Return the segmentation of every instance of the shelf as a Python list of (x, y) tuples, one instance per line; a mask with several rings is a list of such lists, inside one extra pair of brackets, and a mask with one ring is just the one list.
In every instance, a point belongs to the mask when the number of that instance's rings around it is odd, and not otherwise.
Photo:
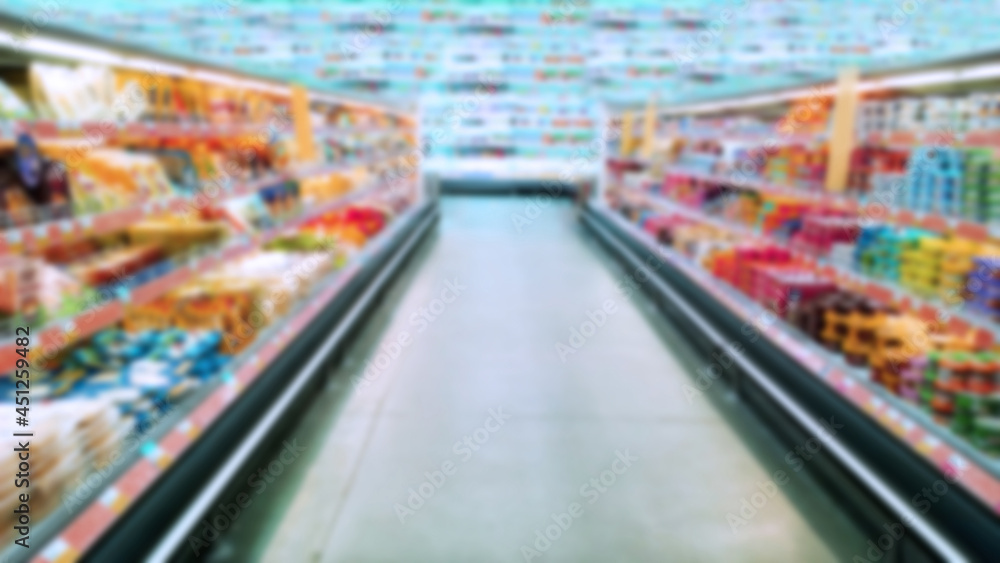
[[(187, 407), (187, 411), (169, 428), (158, 429), (162, 435), (145, 439), (131, 461), (121, 462), (128, 467), (104, 490), (93, 494), (87, 505), (64, 526), (55, 538), (47, 542), (33, 560), (37, 563), (59, 563), (78, 559), (162, 476), (234, 402), (240, 399), (242, 392), (255, 382), (298, 334), (338, 297), (345, 288), (373, 258), (385, 252), (407, 226), (418, 218), (427, 204), (417, 203), (392, 221), (390, 225), (351, 259), (347, 265), (316, 284), (313, 294), (299, 301), (299, 307), (282, 319), (277, 319), (259, 338), (256, 346), (237, 357), (196, 404), (178, 405), (177, 410)], [(38, 527), (47, 525), (44, 520)]]
[[(131, 303), (140, 304), (148, 302), (162, 295), (221, 264), (247, 255), (289, 229), (293, 229), (310, 219), (351, 204), (380, 190), (382, 185), (366, 189), (356, 190), (334, 200), (307, 209), (301, 214), (262, 233), (235, 236), (224, 246), (188, 259), (164, 275), (144, 284), (122, 293), (119, 297), (83, 312), (71, 319), (53, 321), (41, 329), (33, 347), (33, 353), (41, 354), (61, 348), (92, 335), (98, 331), (124, 319), (126, 306)], [(13, 338), (0, 342), (0, 374), (11, 373), (18, 357)]]
[[(755, 191), (762, 194), (792, 198), (856, 212), (870, 217), (876, 221), (894, 225), (918, 227), (942, 234), (951, 232), (978, 241), (983, 241), (989, 238), (1000, 238), (1000, 225), (986, 225), (969, 221), (959, 218), (915, 211), (897, 207), (887, 207), (877, 201), (877, 196), (866, 196), (832, 193), (820, 190), (796, 189), (759, 179), (750, 179), (737, 181), (724, 175), (712, 174), (680, 167), (674, 167), (670, 173), (691, 177), (695, 179), (729, 186), (735, 189)], [(634, 159), (632, 161), (647, 165), (644, 160)]]
[[(101, 213), (51, 221), (9, 229), (0, 233), (0, 256), (55, 243), (76, 240), (86, 236), (94, 236), (122, 230), (134, 222), (167, 213), (190, 210), (198, 194), (187, 194), (141, 203), (125, 208)], [(265, 178), (234, 184), (217, 203), (230, 199), (242, 197), (290, 180), (348, 171), (358, 167), (365, 166), (407, 154), (403, 152), (387, 156), (374, 156), (354, 161), (301, 166), (288, 171), (275, 173)]]
[[(182, 212), (191, 208), (196, 196), (191, 194), (148, 201), (124, 208), (100, 213), (50, 221), (9, 229), (0, 233), (0, 256), (24, 250), (62, 242), (68, 242), (88, 236), (94, 236), (119, 231), (140, 220), (171, 212)], [(279, 173), (253, 182), (237, 184), (225, 194), (225, 199), (245, 196), (263, 189), (289, 180), (290, 176)]]
[(968, 327), (977, 329), (984, 334), (978, 337), (981, 341), (988, 338), (993, 342), (1000, 342), (1000, 326), (989, 318), (956, 308), (946, 309), (943, 304), (923, 298), (887, 280), (873, 279), (853, 271), (838, 267), (823, 257), (818, 257), (789, 245), (787, 241), (761, 233), (755, 229), (708, 215), (701, 211), (653, 194), (643, 193), (645, 200), (652, 205), (684, 216), (697, 222), (710, 224), (716, 227), (739, 235), (747, 240), (760, 240), (788, 248), (796, 257), (816, 265), (820, 272), (843, 286), (850, 287), (880, 302), (894, 304), (907, 303), (909, 308), (925, 319), (940, 319), (955, 328)]
[(685, 274), (689, 279), (741, 320), (758, 327), (763, 335), (779, 349), (824, 383), (826, 387), (859, 409), (943, 474), (951, 476), (996, 515), (1000, 515), (1000, 463), (975, 450), (944, 428), (933, 423), (922, 413), (865, 379), (856, 369), (846, 366), (841, 358), (820, 347), (789, 325), (780, 320), (770, 323), (760, 323), (759, 319), (774, 315), (765, 308), (714, 277), (690, 259), (671, 248), (660, 245), (654, 238), (606, 207), (599, 206), (598, 211), (644, 246)]
[(0, 142), (14, 140), (20, 134), (29, 134), (37, 140), (66, 139), (79, 139), (91, 142), (93, 146), (97, 146), (111, 139), (121, 136), (148, 138), (195, 136), (201, 137), (228, 137), (255, 134), (264, 129), (270, 129), (269, 123), (214, 124), (199, 122), (162, 123), (154, 122), (139, 122), (116, 124), (109, 120), (63, 123), (46, 120), (15, 120), (13, 121), (0, 121)]

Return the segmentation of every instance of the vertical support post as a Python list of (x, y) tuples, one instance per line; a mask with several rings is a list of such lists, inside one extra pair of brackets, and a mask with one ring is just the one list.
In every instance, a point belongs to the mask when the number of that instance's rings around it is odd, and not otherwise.
[(655, 142), (656, 124), (656, 96), (653, 92), (649, 98), (646, 109), (644, 121), (644, 131), (641, 155), (643, 159), (650, 159), (652, 155)]
[(632, 111), (629, 110), (624, 113), (622, 123), (622, 136), (620, 145), (621, 157), (628, 157), (632, 151), (633, 141), (634, 115)]
[(846, 68), (839, 73), (829, 141), (829, 156), (825, 186), (827, 191), (836, 192), (842, 192), (846, 190), (849, 171), (850, 156), (854, 145), (854, 128), (858, 103), (857, 92), (857, 86), (859, 75), (857, 68)]
[(307, 89), (301, 85), (293, 85), (291, 89), (291, 109), (296, 141), (296, 161), (301, 162), (313, 162), (317, 160), (317, 154), (311, 120), (309, 104), (309, 95)]

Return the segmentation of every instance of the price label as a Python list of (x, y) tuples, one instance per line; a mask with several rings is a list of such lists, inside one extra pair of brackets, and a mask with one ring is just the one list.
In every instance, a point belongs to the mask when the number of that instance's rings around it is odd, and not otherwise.
[(22, 240), (22, 233), (20, 229), (15, 228), (7, 231), (4, 236), (6, 237), (7, 243), (8, 245), (12, 245), (19, 244)]
[(932, 452), (940, 446), (941, 442), (935, 437), (929, 434), (926, 434), (921, 442), (921, 445), (926, 448), (928, 452)]
[(916, 426), (914, 422), (908, 418), (902, 418), (900, 423), (905, 433), (909, 433), (913, 431)]
[(960, 475), (966, 471), (969, 466), (967, 460), (956, 453), (953, 453), (949, 456), (948, 461), (949, 465)]

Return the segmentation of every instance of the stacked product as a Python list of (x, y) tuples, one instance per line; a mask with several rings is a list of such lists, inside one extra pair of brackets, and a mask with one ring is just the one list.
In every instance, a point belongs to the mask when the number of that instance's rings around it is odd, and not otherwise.
[(938, 297), (946, 303), (955, 303), (965, 299), (966, 295), (965, 289), (970, 275), (975, 269), (974, 257), (983, 253), (983, 246), (977, 242), (959, 237), (944, 238), (942, 250), (938, 283)]
[(852, 245), (858, 238), (860, 227), (858, 219), (840, 214), (828, 214), (810, 213), (803, 216), (801, 228), (793, 236), (793, 244), (811, 255), (818, 256), (825, 256), (831, 252), (836, 245)]
[(759, 301), (766, 307), (774, 311), (782, 318), (787, 318), (789, 311), (798, 308), (800, 304), (809, 302), (837, 290), (836, 284), (813, 271), (802, 267), (781, 268), (777, 267), (769, 267), (762, 270), (760, 276), (757, 281), (758, 287), (756, 291)]
[(677, 250), (699, 262), (703, 261), (717, 252), (730, 247), (738, 241), (739, 237), (731, 231), (719, 228), (713, 225), (692, 222), (675, 227), (673, 235), (673, 246)]
[(978, 257), (973, 260), (974, 268), (969, 274), (966, 288), (968, 297), (966, 304), (968, 308), (976, 312), (990, 317), (994, 319), (1000, 319), (1000, 258), (992, 257)]
[(58, 163), (41, 155), (32, 137), (21, 135), (15, 147), (0, 148), (0, 229), (4, 229), (71, 216), (77, 195), (70, 187), (65, 168)]
[(961, 216), (964, 210), (962, 152), (957, 149), (941, 147), (917, 147), (913, 151), (907, 170), (907, 186), (904, 197), (906, 207), (922, 213), (938, 213), (949, 216)]
[(659, 192), (670, 199), (689, 206), (699, 207), (709, 198), (723, 191), (722, 186), (710, 181), (700, 179), (685, 173), (668, 173)]
[(906, 169), (908, 151), (874, 146), (863, 145), (855, 148), (852, 152), (849, 166), (848, 187), (863, 193), (877, 193), (881, 202), (891, 205), (893, 203), (891, 185), (885, 180), (898, 181)]
[(650, 213), (639, 222), (643, 230), (654, 236), (659, 243), (664, 245), (671, 246), (674, 244), (674, 232), (676, 228), (682, 225), (689, 224), (690, 220), (682, 216), (676, 214), (664, 215)]
[(730, 277), (723, 277), (724, 280), (748, 295), (752, 294), (755, 283), (755, 265), (768, 265), (787, 264), (793, 259), (788, 249), (772, 245), (742, 244), (733, 248), (733, 269)]
[(925, 133), (937, 133), (981, 131), (996, 129), (1000, 123), (998, 95), (994, 93), (974, 93), (963, 97), (926, 96), (864, 101), (860, 104), (857, 128), (861, 138), (884, 136), (898, 132)]
[(844, 354), (846, 360), (853, 365), (868, 365), (876, 351), (876, 335), (880, 327), (893, 312), (886, 306), (871, 299), (848, 292), (838, 292), (827, 295), (817, 302), (823, 313), (823, 330), (819, 338), (826, 347)]
[(993, 454), (1000, 453), (1000, 397), (997, 393), (1000, 388), (1000, 356), (994, 353), (973, 353), (961, 351), (933, 352), (929, 355), (920, 394), (920, 404), (932, 413), (940, 424), (949, 424), (956, 433), (969, 439), (976, 447)]
[(967, 149), (965, 153), (965, 166), (963, 180), (963, 211), (962, 216), (973, 221), (988, 222), (1000, 219), (1000, 162), (995, 158), (993, 149)]
[(769, 194), (764, 194), (758, 224), (763, 233), (771, 233), (788, 228), (790, 223), (797, 222), (811, 207), (809, 203), (793, 197)]
[(761, 215), (762, 203), (762, 199), (759, 193), (752, 191), (739, 191), (732, 195), (721, 199), (722, 206), (721, 213), (724, 218), (738, 224), (749, 225), (753, 225), (757, 223), (758, 219)]
[(903, 315), (888, 317), (876, 333), (876, 350), (871, 359), (871, 372), (873, 381), (902, 396), (916, 397), (917, 390), (913, 383), (915, 378), (913, 373), (922, 373), (921, 369), (930, 339), (930, 329), (926, 323), (911, 316)]
[(897, 230), (889, 226), (881, 225), (863, 227), (859, 234), (855, 255), (857, 269), (868, 276), (895, 281), (899, 280), (902, 261), (901, 257), (903, 252), (917, 247), (923, 235), (923, 231), (912, 229), (905, 229)]
[(941, 265), (946, 245), (943, 239), (932, 236), (922, 236), (915, 240), (916, 244), (904, 249), (900, 253), (900, 284), (925, 297), (933, 297), (937, 295), (941, 277)]
[(764, 177), (774, 183), (783, 185), (798, 186), (811, 189), (819, 187), (824, 180), (827, 163), (827, 151), (825, 147), (811, 148), (800, 145), (781, 146), (773, 155), (768, 156), (763, 173)]

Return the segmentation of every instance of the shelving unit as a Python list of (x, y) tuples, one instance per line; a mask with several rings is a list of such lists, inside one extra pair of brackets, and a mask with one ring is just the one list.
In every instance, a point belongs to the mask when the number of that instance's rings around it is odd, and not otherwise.
[[(136, 440), (133, 449), (123, 440), (103, 448), (116, 454), (113, 463), (102, 465), (97, 454), (80, 445), (80, 486), (52, 478), (31, 494), (40, 504), (32, 506), (31, 550), (7, 546), (0, 556), (6, 561), (66, 562), (133, 542), (116, 535), (131, 520), (156, 512), (160, 525), (177, 515), (164, 512), (190, 491), (175, 491), (169, 503), (153, 499), (180, 474), (195, 466), (207, 476), (224, 451), (242, 439), (228, 430), (258, 422), (248, 410), (265, 408), (278, 396), (274, 388), (320, 352), (303, 346), (325, 331), (359, 320), (345, 312), (370, 301), (433, 223), (436, 207), (412, 169), (417, 123), (415, 117), (377, 101), (353, 100), (268, 78), (232, 72), (183, 59), (100, 41), (50, 27), (35, 34), (13, 60), (28, 73), (37, 60), (66, 69), (88, 64), (116, 77), (149, 69), (157, 87), (176, 87), (174, 105), (137, 113), (124, 121), (109, 114), (87, 119), (53, 119), (30, 100), (35, 117), (0, 118), (0, 148), (8, 149), (28, 139), (39, 144), (46, 158), (61, 165), (72, 183), (82, 168), (45, 153), (48, 147), (77, 147), (82, 155), (97, 150), (122, 152), (180, 146), (179, 151), (214, 150), (212, 163), (193, 185), (170, 184), (167, 193), (144, 193), (94, 209), (68, 206), (57, 213), (38, 205), (5, 216), (0, 235), (0, 275), (7, 266), (3, 259), (43, 261), (47, 250), (97, 239), (112, 240), (138, 224), (182, 218), (216, 221), (227, 227), (222, 237), (170, 254), (135, 274), (135, 281), (111, 284), (71, 315), (19, 313), (14, 322), (31, 327), (30, 355), (34, 413), (56, 408), (64, 396), (46, 393), (52, 369), (58, 369), (78, 348), (135, 320), (134, 309), (192, 289), (205, 275), (265, 254), (263, 248), (333, 224), (340, 230), (311, 251), (333, 270), (309, 281), (308, 289), (289, 293), (293, 301), (245, 338), (251, 342), (218, 358), (222, 366), (199, 381), (190, 380), (152, 393), (135, 389), (143, 405), (152, 400), (155, 412), (127, 402), (108, 402), (117, 433)], [(13, 389), (14, 366), (21, 357), (13, 337), (0, 333), (0, 373)], [(226, 92), (231, 119), (217, 119), (217, 106), (195, 97), (195, 92)], [(274, 113), (249, 116), (252, 103), (274, 103)], [(232, 167), (246, 152), (256, 150), (252, 168)], [(265, 198), (279, 192), (283, 206), (271, 210)], [(268, 119), (280, 115), (283, 126), (276, 129)], [(248, 216), (239, 204), (257, 205)], [(300, 375), (311, 382), (320, 376), (312, 372)], [(0, 17), (0, 32), (4, 33), (9, 20)], [(205, 334), (203, 328), (191, 328), (189, 333)]]
[[(1000, 73), (995, 56), (984, 55), (935, 65), (863, 75), (851, 95), (881, 103), (883, 108), (907, 107), (898, 100), (949, 108), (944, 124), (929, 121), (913, 122), (913, 130), (862, 131), (854, 122), (871, 118), (838, 109), (838, 85), (823, 83), (737, 97), (663, 106), (652, 114), (640, 107), (610, 117), (609, 124), (627, 127), (621, 143), (609, 148), (604, 190), (590, 206), (588, 222), (612, 247), (621, 244), (637, 257), (659, 258), (670, 267), (657, 273), (718, 331), (739, 338), (739, 327), (756, 326), (777, 354), (747, 344), (754, 370), (786, 392), (797, 397), (803, 409), (813, 400), (863, 416), (865, 432), (856, 432), (844, 446), (863, 458), (859, 466), (892, 477), (889, 483), (863, 480), (870, 491), (892, 489), (882, 502), (900, 517), (919, 480), (934, 476), (961, 484), (962, 497), (947, 517), (935, 512), (926, 530), (936, 529), (981, 556), (1000, 539), (1000, 458), (985, 433), (975, 440), (920, 399), (906, 399), (870, 367), (853, 365), (765, 305), (764, 298), (746, 293), (713, 273), (715, 261), (735, 247), (779, 249), (790, 256), (789, 267), (890, 308), (894, 315), (919, 320), (927, 334), (940, 335), (941, 342), (960, 342), (976, 353), (994, 353), (1000, 340), (1000, 321), (964, 305), (969, 288), (949, 300), (920, 292), (905, 283), (860, 270), (856, 239), (824, 248), (807, 245), (798, 235), (808, 215), (843, 218), (848, 232), (878, 224), (891, 229), (919, 229), (920, 236), (959, 241), (989, 257), (1000, 240), (999, 224), (940, 210), (914, 207), (906, 197), (888, 201), (879, 188), (853, 185), (861, 168), (858, 151), (889, 149), (905, 152), (915, 163), (918, 147), (931, 147), (941, 151), (1000, 148), (990, 113), (979, 114), (970, 93), (992, 99)], [(842, 177), (823, 159), (824, 182), (773, 179), (772, 174), (793, 174), (782, 167), (790, 148), (824, 157), (839, 150), (852, 156)], [(987, 391), (953, 391), (980, 398), (983, 406), (1000, 401), (1000, 372)], [(794, 121), (806, 104), (825, 121), (805, 127)], [(895, 191), (915, 190), (916, 173), (896, 173)], [(815, 395), (798, 388), (807, 379), (822, 383)], [(894, 369), (903, 370), (924, 351), (909, 353)], [(835, 132), (838, 120), (856, 131), (846, 137)], [(700, 245), (687, 228), (708, 230)], [(940, 180), (931, 193), (951, 197)], [(986, 433), (989, 410), (977, 411)], [(972, 538), (962, 527), (975, 528), (983, 539)], [(781, 357), (794, 362), (794, 368), (781, 367)], [(864, 168), (864, 174), (881, 174), (881, 169)], [(777, 320), (761, 325), (764, 316)], [(816, 174), (803, 166), (801, 174)], [(787, 202), (789, 211), (776, 211)], [(826, 105), (828, 113), (814, 111)]]
[(104, 488), (102, 492), (87, 495), (84, 509), (72, 519), (33, 561), (55, 563), (79, 558), (164, 474), (187, 452), (205, 430), (225, 414), (226, 410), (241, 397), (242, 392), (268, 373), (268, 367), (309, 324), (336, 300), (343, 297), (345, 287), (355, 279), (364, 268), (369, 268), (399, 243), (399, 236), (413, 229), (426, 212), (425, 208), (410, 210), (344, 268), (336, 272), (320, 284), (317, 290), (277, 326), (260, 337), (261, 344), (233, 361), (233, 366), (220, 376), (213, 386), (205, 390), (193, 401), (178, 406), (175, 410), (183, 416), (143, 441), (133, 459), (122, 463), (127, 469)]

